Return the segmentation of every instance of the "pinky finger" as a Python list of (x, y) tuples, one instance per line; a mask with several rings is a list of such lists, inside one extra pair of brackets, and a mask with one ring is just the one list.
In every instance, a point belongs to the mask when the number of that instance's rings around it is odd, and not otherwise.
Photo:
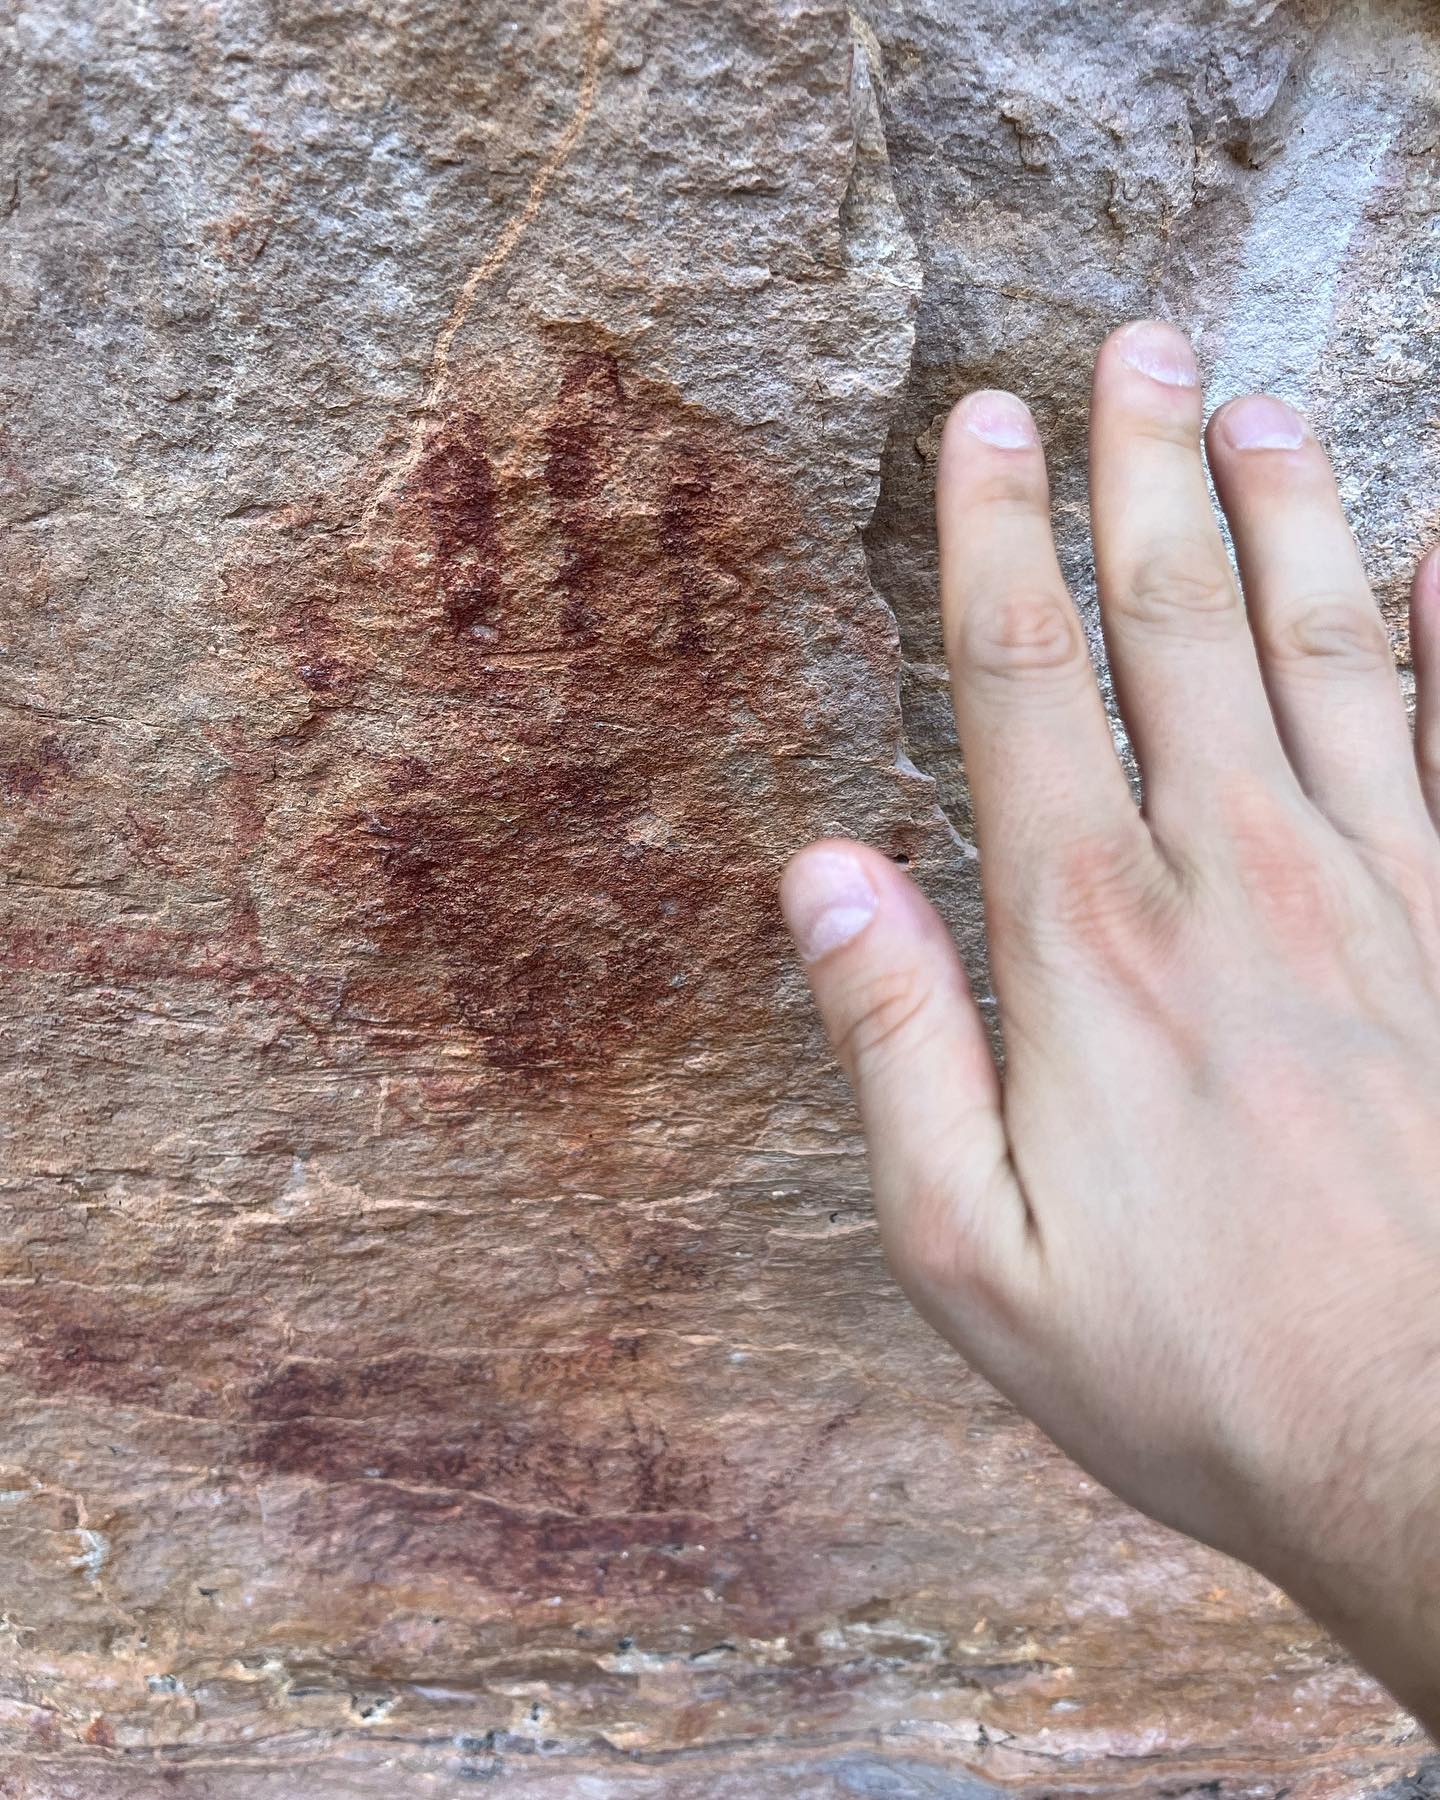
[(1414, 583), (1411, 613), (1411, 645), (1417, 681), (1416, 754), (1422, 787), (1432, 820), (1440, 831), (1440, 548), (1435, 549), (1422, 563)]

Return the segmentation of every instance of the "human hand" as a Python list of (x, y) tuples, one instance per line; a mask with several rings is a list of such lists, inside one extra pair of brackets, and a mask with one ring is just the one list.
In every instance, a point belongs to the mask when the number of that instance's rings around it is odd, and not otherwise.
[(1254, 1565), (1316, 1614), (1433, 1729), (1440, 1726), (1440, 554), (1419, 572), (1411, 619), (1420, 694), (1414, 745), (1390, 652), (1324, 454), (1299, 417), (1276, 401), (1251, 397), (1220, 409), (1206, 434), (1211, 468), (1233, 533), (1246, 599), (1234, 583), (1203, 475), (1201, 391), (1190, 346), (1169, 326), (1139, 323), (1113, 335), (1097, 361), (1090, 442), (1093, 530), (1108, 656), (1143, 778), (1143, 809), (1132, 801), (1052, 544), (1045, 465), (1029, 413), (1010, 395), (973, 394), (952, 413), (942, 440), (938, 493), (943, 617), (979, 841), (1005, 1065), (1002, 1083), (955, 944), (917, 888), (883, 854), (851, 842), (811, 845), (786, 870), (781, 896), (827, 1027), (860, 1102), (883, 1241), (896, 1275), (929, 1321), (1094, 1476), (1155, 1517)]

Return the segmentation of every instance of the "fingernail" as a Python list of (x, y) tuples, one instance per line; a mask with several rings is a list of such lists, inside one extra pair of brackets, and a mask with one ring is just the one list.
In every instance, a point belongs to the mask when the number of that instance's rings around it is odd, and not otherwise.
[(1120, 358), (1131, 368), (1165, 385), (1180, 388), (1196, 388), (1199, 384), (1199, 373), (1194, 351), (1183, 335), (1173, 327), (1157, 322), (1139, 322), (1124, 329), (1119, 335)]
[(853, 939), (868, 925), (877, 910), (878, 898), (858, 859), (846, 850), (828, 848), (811, 850), (792, 866), (782, 893), (787, 922), (804, 961), (814, 962)]
[(1252, 396), (1233, 403), (1224, 409), (1220, 421), (1221, 431), (1227, 443), (1236, 450), (1276, 449), (1291, 450), (1302, 447), (1306, 437), (1306, 426), (1300, 415), (1282, 401), (1268, 396)]
[(1010, 449), (1034, 448), (1039, 444), (1038, 434), (1029, 410), (1017, 397), (1002, 391), (986, 390), (971, 394), (960, 405), (961, 422), (972, 435), (992, 446)]

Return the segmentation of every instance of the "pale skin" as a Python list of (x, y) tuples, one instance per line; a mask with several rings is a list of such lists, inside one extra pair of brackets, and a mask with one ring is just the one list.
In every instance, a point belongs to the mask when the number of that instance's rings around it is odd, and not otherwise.
[[(1111, 336), (1096, 363), (1091, 432), (1092, 525), (1108, 656), (1143, 783), (1138, 807), (1110, 734), (1082, 631), (1053, 550), (1045, 460), (1027, 409), (1010, 394), (974, 393), (953, 411), (943, 435), (937, 489), (943, 617), (961, 742), (972, 793), (1004, 1050), (1002, 1078), (954, 941), (916, 886), (880, 851), (840, 840), (809, 846), (786, 869), (781, 901), (864, 1121), (880, 1230), (893, 1271), (926, 1319), (1096, 1478), (1151, 1515), (1253, 1565), (1311, 1611), (1433, 1732), (1440, 1732), (1440, 553), (1416, 575), (1410, 622), (1419, 696), (1413, 734), (1384, 628), (1319, 442), (1297, 413), (1262, 395), (1231, 402), (1208, 422), (1191, 346), (1171, 326), (1140, 322)], [(1240, 565), (1235, 581), (1203, 475), (1207, 454)]]

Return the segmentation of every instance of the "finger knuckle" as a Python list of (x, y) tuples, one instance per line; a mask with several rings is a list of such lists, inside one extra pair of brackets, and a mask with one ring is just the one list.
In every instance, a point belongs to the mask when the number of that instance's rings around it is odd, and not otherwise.
[(1199, 462), (1201, 453), (1201, 424), (1192, 390), (1176, 388), (1164, 394), (1146, 390), (1152, 404), (1130, 408), (1126, 417), (1127, 436), (1132, 445), (1157, 449), (1166, 467), (1183, 469)]
[(1408, 833), (1396, 838), (1375, 837), (1365, 847), (1366, 858), (1373, 872), (1400, 904), (1421, 936), (1427, 949), (1440, 948), (1440, 849), (1433, 837), (1421, 838)]
[(1148, 908), (1153, 887), (1153, 862), (1137, 833), (1129, 831), (1087, 835), (1076, 840), (1056, 861), (1046, 907), (1061, 926), (1085, 937), (1134, 920)]
[(1302, 673), (1329, 674), (1371, 674), (1393, 670), (1393, 658), (1388, 638), (1377, 614), (1345, 595), (1320, 595), (1309, 598), (1261, 630), (1261, 649), (1275, 663)]
[(1128, 576), (1118, 584), (1111, 613), (1122, 621), (1147, 630), (1161, 631), (1188, 638), (1212, 638), (1233, 634), (1241, 619), (1238, 595), (1228, 572), (1207, 547), (1167, 544), (1137, 558)]
[(1315, 857), (1278, 852), (1252, 843), (1242, 846), (1239, 858), (1242, 885), (1258, 915), (1287, 943), (1302, 949), (1332, 945), (1338, 938), (1341, 913), (1336, 885)]
[(962, 1295), (969, 1305), (1003, 1316), (1010, 1300), (997, 1259), (987, 1252), (986, 1240), (976, 1215), (982, 1195), (972, 1194), (967, 1203), (951, 1182), (931, 1180), (918, 1182), (905, 1194), (897, 1210), (902, 1223), (891, 1235), (886, 1250), (897, 1278), (912, 1296), (946, 1301)]
[(967, 496), (972, 507), (984, 510), (994, 523), (1011, 523), (1023, 530), (1050, 530), (1048, 485), (1044, 467), (1022, 453), (1007, 451), (978, 468), (972, 468), (967, 475)]
[(911, 1295), (951, 1298), (958, 1294), (972, 1292), (977, 1285), (973, 1241), (950, 1225), (932, 1217), (920, 1217), (908, 1223), (903, 1242), (891, 1250), (891, 1260), (897, 1276)]
[(1021, 958), (1047, 978), (1064, 971), (1067, 979), (1081, 972), (1127, 992), (1161, 984), (1178, 934), (1177, 892), (1165, 866), (1156, 854), (1137, 817), (1133, 829), (1107, 829), (1082, 833), (1034, 861), (1027, 881), (1015, 892), (996, 899), (989, 913), (994, 954), (1012, 963)]
[(1149, 939), (1158, 910), (1163, 872), (1141, 831), (1087, 832), (1062, 846), (1036, 870), (1029, 905), (1031, 937), (1051, 938), (1062, 958), (1068, 959), (1078, 949), (1104, 961), (1112, 961), (1119, 945), (1137, 946)]
[(1082, 633), (1069, 598), (1040, 592), (1012, 594), (992, 603), (972, 608), (965, 621), (958, 653), (962, 672), (971, 678), (1005, 683), (1074, 680), (1087, 666)]
[(871, 977), (853, 997), (849, 1014), (836, 1035), (836, 1052), (847, 1069), (854, 1070), (870, 1067), (924, 1036), (923, 1021), (930, 1002), (930, 989), (917, 970), (888, 971)]
[(1255, 916), (1276, 939), (1298, 954), (1319, 954), (1333, 948), (1343, 936), (1349, 898), (1342, 860), (1331, 853), (1289, 803), (1240, 783), (1224, 808), (1228, 853), (1225, 860)]

